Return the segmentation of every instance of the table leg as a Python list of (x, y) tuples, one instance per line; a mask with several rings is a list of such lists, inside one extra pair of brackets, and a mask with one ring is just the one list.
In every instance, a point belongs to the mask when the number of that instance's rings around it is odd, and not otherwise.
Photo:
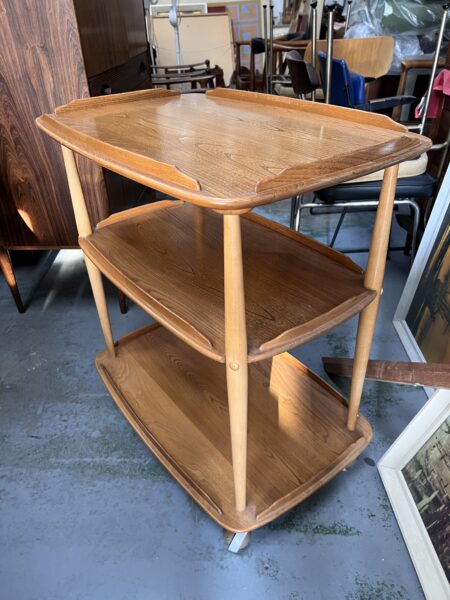
[(236, 511), (243, 511), (246, 506), (247, 431), (248, 387), (248, 366), (244, 287), (242, 257), (240, 217), (236, 215), (224, 215), (224, 282), (225, 304), (225, 342), (226, 370), (231, 437), (232, 455)]
[(361, 313), (359, 318), (352, 379), (348, 413), (347, 427), (351, 430), (355, 429), (366, 371), (375, 325), (381, 294), (390, 233), (398, 170), (398, 164), (385, 170), (376, 218), (370, 249), (364, 283), (365, 287), (377, 292), (377, 296)]
[[(92, 229), (74, 155), (72, 151), (62, 145), (62, 150), (68, 181), (78, 234), (83, 237), (92, 234)], [(85, 256), (84, 256), (87, 269), (102, 330), (107, 348), (111, 355), (115, 356), (115, 348), (113, 340), (105, 294), (102, 279), (101, 273), (97, 267)]]

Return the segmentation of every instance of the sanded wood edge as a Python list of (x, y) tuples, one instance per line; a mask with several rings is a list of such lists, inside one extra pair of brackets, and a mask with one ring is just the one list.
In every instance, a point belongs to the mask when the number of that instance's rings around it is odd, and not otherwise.
[(116, 385), (108, 370), (101, 362), (101, 354), (96, 360), (96, 367), (105, 385), (116, 403), (132, 427), (147, 446), (169, 472), (208, 513), (214, 518), (223, 514), (222, 510), (216, 502), (186, 473), (163, 446), (158, 441), (149, 429), (145, 425), (129, 404), (119, 388)]
[(344, 265), (350, 269), (360, 274), (364, 274), (364, 270), (347, 256), (328, 246), (312, 238), (306, 236), (274, 221), (255, 213), (244, 215), (244, 218), (259, 224), (267, 228), (277, 232), (295, 241), (316, 251), (340, 264)]
[(97, 266), (104, 276), (141, 308), (179, 338), (196, 350), (215, 361), (224, 362), (226, 357), (215, 348), (209, 338), (180, 316), (172, 312), (164, 306), (154, 297), (144, 293), (124, 274), (118, 271), (103, 254), (98, 251), (88, 238), (79, 238), (79, 244), (86, 256)]
[(320, 336), (359, 313), (376, 298), (377, 294), (371, 290), (367, 290), (356, 297), (351, 298), (333, 309), (311, 320), (305, 325), (300, 325), (283, 332), (277, 337), (262, 344), (260, 348), (249, 353), (249, 362), (251, 363), (266, 359), (304, 344)]
[(313, 478), (303, 485), (293, 490), (287, 495), (275, 502), (269, 507), (256, 516), (256, 527), (260, 527), (281, 516), (288, 511), (305, 500), (352, 463), (364, 450), (369, 444), (372, 438), (372, 428), (366, 419), (360, 416), (358, 420), (358, 426), (361, 430), (361, 437), (353, 444), (347, 448), (331, 466), (317, 473)]
[(164, 97), (181, 95), (178, 90), (171, 90), (156, 88), (152, 89), (142, 90), (99, 96), (73, 100), (67, 104), (58, 107), (54, 110), (56, 115), (62, 115), (82, 109), (96, 108), (100, 106), (108, 106), (148, 99), (154, 99)]
[(262, 93), (224, 88), (218, 88), (206, 91), (206, 96), (212, 98), (223, 98), (229, 100), (235, 100), (239, 101), (298, 110), (307, 113), (320, 115), (343, 120), (400, 132), (406, 132), (407, 128), (405, 126), (395, 122), (387, 116), (369, 112), (327, 104), (303, 100), (281, 96), (270, 95)]
[(186, 190), (200, 191), (201, 187), (198, 181), (182, 172), (177, 166), (160, 162), (150, 158), (109, 144), (99, 140), (95, 140), (89, 136), (66, 125), (57, 120), (54, 116), (45, 114), (35, 120), (40, 129), (64, 146), (92, 160), (103, 167), (149, 187), (154, 186), (158, 189), (169, 194), (178, 192), (182, 197)]
[[(283, 195), (290, 196), (289, 191), (298, 185), (298, 181), (302, 181), (305, 191), (316, 191), (329, 186), (329, 181), (333, 180), (332, 186), (352, 180), (355, 172), (361, 173), (358, 177), (371, 174), (379, 170), (387, 168), (408, 159), (416, 158), (431, 147), (431, 139), (415, 134), (406, 134), (399, 138), (379, 144), (370, 149), (370, 160), (364, 153), (360, 154), (353, 152), (341, 155), (327, 162), (321, 160), (304, 165), (284, 168), (279, 174), (260, 180), (255, 187), (255, 193), (276, 190), (279, 194), (283, 189)], [(320, 177), (321, 184), (317, 185)]]
[(120, 223), (124, 221), (138, 216), (143, 217), (157, 211), (164, 209), (183, 205), (184, 201), (175, 201), (167, 199), (168, 200), (161, 200), (145, 205), (124, 210), (120, 212), (111, 215), (97, 224), (96, 229), (100, 229), (111, 225), (115, 223)]

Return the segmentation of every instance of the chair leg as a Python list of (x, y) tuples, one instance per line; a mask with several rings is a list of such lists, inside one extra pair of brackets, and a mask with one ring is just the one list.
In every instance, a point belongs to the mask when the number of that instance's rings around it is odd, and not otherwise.
[(343, 221), (348, 211), (348, 208), (344, 208), (341, 213), (340, 217), (334, 232), (332, 239), (330, 243), (330, 246), (332, 249), (337, 238), (337, 236), (343, 223)]
[(126, 296), (121, 290), (117, 289), (118, 298), (119, 306), (121, 314), (126, 314), (128, 310), (127, 298)]
[(412, 264), (415, 256), (420, 218), (420, 208), (415, 200), (410, 199), (406, 201), (412, 209), (414, 214), (413, 221), (412, 237), (411, 246), (411, 252), (410, 259)]
[(14, 299), (19, 313), (24, 313), (25, 309), (19, 291), (13, 267), (11, 260), (10, 255), (7, 249), (0, 247), (0, 267), (3, 273), (4, 277)]
[(297, 209), (298, 201), (298, 196), (295, 196), (291, 198), (291, 202), (290, 221), (290, 228), (293, 229), (295, 224), (295, 217)]
[(294, 221), (294, 228), (296, 232), (300, 232), (300, 227), (301, 215), (303, 198), (303, 194), (298, 196), (297, 197), (297, 203)]

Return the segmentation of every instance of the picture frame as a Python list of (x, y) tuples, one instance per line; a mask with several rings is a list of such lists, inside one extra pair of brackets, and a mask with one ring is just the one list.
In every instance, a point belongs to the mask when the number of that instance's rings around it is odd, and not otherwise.
[[(428, 222), (421, 242), (394, 316), (393, 324), (411, 361), (418, 362), (444, 362), (439, 351), (435, 352), (438, 359), (427, 360), (427, 353), (420, 338), (424, 331), (430, 330), (430, 324), (426, 319), (432, 320), (431, 312), (425, 304), (437, 296), (434, 285), (441, 285), (442, 272), (433, 279), (436, 270), (437, 254), (440, 261), (444, 260), (447, 266), (450, 262), (450, 248), (442, 259), (446, 240), (442, 236), (450, 236), (450, 168), (446, 174)], [(445, 332), (443, 332), (437, 346), (445, 344)], [(424, 388), (429, 398), (433, 393), (435, 388)], [(435, 323), (435, 330), (442, 331), (442, 323)]]
[[(450, 461), (450, 391), (440, 389), (432, 396), (377, 464), (379, 472), (427, 600), (448, 600), (450, 593), (449, 575), (450, 550), (443, 540), (450, 530), (448, 495), (450, 488), (450, 470), (436, 459), (444, 452)], [(442, 501), (442, 487), (448, 485), (446, 496), (447, 500)], [(444, 474), (445, 482), (441, 481), (442, 469), (445, 469)], [(442, 446), (442, 439), (447, 439), (446, 445)], [(429, 496), (430, 489), (434, 487), (435, 491)]]

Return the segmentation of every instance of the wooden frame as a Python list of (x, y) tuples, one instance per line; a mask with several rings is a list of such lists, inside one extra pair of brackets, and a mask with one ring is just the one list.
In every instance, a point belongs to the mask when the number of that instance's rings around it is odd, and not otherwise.
[(450, 390), (438, 390), (426, 404), (390, 448), (377, 465), (387, 493), (425, 594), (428, 600), (446, 600), (450, 594), (450, 587), (448, 581), (423, 521), (417, 508), (402, 471), (409, 462), (450, 415)]
[[(450, 202), (450, 171), (448, 171), (443, 182), (428, 222), (420, 245), (406, 283), (394, 316), (393, 323), (398, 334), (408, 355), (412, 361), (423, 362), (427, 362), (415, 338), (408, 325), (406, 318), (419, 285), (422, 276), (432, 253), (437, 236), (445, 217), (448, 213)], [(434, 392), (434, 388), (425, 387), (426, 395), (431, 396)]]
[[(146, 92), (74, 102), (38, 119), (38, 126), (62, 144), (76, 220), (107, 348), (97, 356), (97, 368), (106, 386), (131, 425), (180, 484), (225, 530), (246, 532), (266, 524), (306, 498), (354, 460), (371, 441), (371, 427), (358, 411), (381, 291), (399, 161), (422, 153), (431, 143), (384, 117), (288, 99), (219, 89), (200, 96), (183, 96), (163, 89)], [(366, 275), (348, 257), (267, 220), (245, 214), (256, 206), (379, 168), (385, 171)], [(92, 226), (86, 211), (73, 150), (116, 172), (170, 193), (186, 203), (166, 201), (125, 211)], [(284, 350), (316, 336), (360, 312), (352, 390), (348, 407), (344, 398)], [(113, 342), (101, 278), (102, 272), (160, 323)], [(313, 158), (305, 159), (299, 147), (303, 134)], [(242, 139), (242, 123), (254, 122)], [(329, 168), (330, 151), (336, 155), (334, 169)], [(273, 147), (262, 142), (269, 130)], [(222, 126), (226, 135), (217, 142), (217, 132)], [(340, 143), (348, 150), (342, 156)]]

